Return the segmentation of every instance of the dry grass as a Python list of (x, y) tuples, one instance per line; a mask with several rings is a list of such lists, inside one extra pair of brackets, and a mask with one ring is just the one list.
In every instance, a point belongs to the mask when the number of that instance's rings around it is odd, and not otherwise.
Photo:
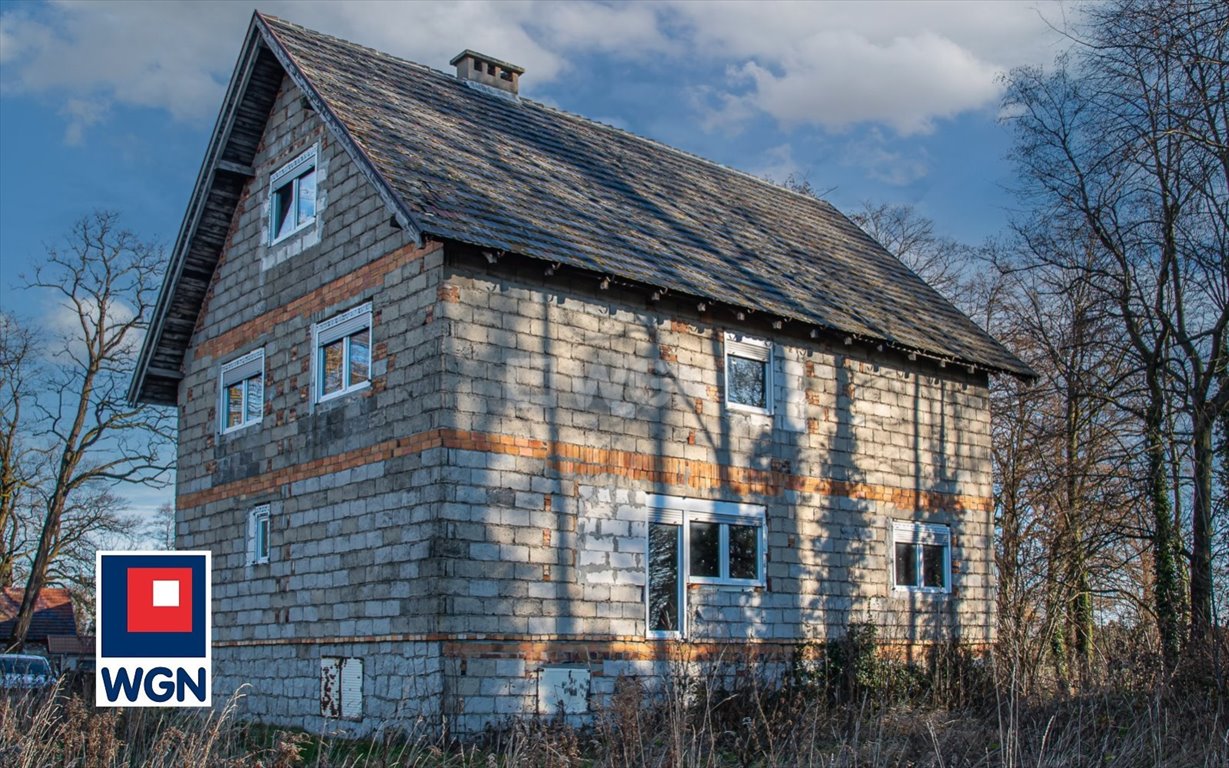
[(584, 730), (547, 722), (513, 722), (478, 743), (465, 746), (427, 739), (412, 741), (350, 741), (244, 723), (234, 719), (237, 698), (208, 716), (186, 710), (96, 710), (76, 696), (64, 694), (0, 698), (0, 765), (12, 768), (154, 766), (253, 768), (412, 766), (416, 768), (501, 768), (505, 766), (624, 768), (644, 766), (713, 768), (738, 767), (906, 768), (1017, 768), (1138, 766), (1229, 767), (1229, 716), (1215, 687), (1203, 677), (1148, 690), (1085, 686), (1082, 695), (1023, 695), (991, 665), (957, 655), (919, 670), (856, 657), (771, 673), (752, 664), (729, 662), (701, 674), (682, 666), (652, 692), (633, 679), (621, 680), (615, 695)]

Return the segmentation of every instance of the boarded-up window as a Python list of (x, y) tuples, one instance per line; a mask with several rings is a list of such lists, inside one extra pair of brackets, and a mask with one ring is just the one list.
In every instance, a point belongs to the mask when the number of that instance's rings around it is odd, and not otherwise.
[(328, 718), (358, 720), (362, 718), (362, 699), (363, 667), (362, 660), (358, 658), (332, 657), (321, 657), (321, 714)]

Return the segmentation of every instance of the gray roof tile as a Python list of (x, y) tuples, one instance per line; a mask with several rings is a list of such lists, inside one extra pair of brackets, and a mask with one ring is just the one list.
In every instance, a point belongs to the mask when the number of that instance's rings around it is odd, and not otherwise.
[(269, 29), (405, 205), (420, 229), (428, 234), (589, 269), (982, 366), (1028, 377), (1029, 368), (825, 201), (800, 194), (647, 139), (525, 99), (501, 97), (470, 87), (452, 76), (265, 15)]

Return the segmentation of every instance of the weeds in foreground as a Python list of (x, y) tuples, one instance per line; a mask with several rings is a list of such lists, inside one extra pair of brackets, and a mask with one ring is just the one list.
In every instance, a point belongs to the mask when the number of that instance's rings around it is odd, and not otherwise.
[(236, 718), (242, 690), (212, 714), (153, 709), (101, 710), (61, 690), (45, 695), (0, 696), (0, 765), (16, 768), (135, 766), (213, 768), (370, 768), (381, 765), (414, 768), (632, 768), (643, 766), (702, 768), (889, 768), (990, 768), (1126, 766), (1220, 767), (1229, 765), (1229, 716), (1214, 686), (1200, 687), (1198, 680), (1150, 687), (1085, 687), (1082, 696), (1024, 695), (1010, 672), (957, 649), (939, 649), (922, 663), (906, 664), (875, 654), (875, 638), (858, 630), (839, 645), (801, 651), (789, 666), (748, 659), (710, 661), (702, 665), (680, 661), (664, 680), (620, 679), (589, 725), (576, 729), (558, 719), (512, 721), (473, 744), (450, 743), (439, 737), (397, 737), (357, 741), (242, 722)]

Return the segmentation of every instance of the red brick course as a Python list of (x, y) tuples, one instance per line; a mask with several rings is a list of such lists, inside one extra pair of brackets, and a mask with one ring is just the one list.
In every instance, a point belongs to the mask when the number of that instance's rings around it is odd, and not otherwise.
[(760, 494), (774, 497), (787, 490), (890, 503), (902, 509), (945, 509), (953, 511), (988, 511), (993, 501), (989, 498), (922, 491), (793, 474), (785, 471), (764, 470), (558, 442), (550, 442), (523, 437), (446, 429), (436, 429), (389, 441), (179, 496), (177, 501), (179, 508), (192, 508), (220, 500), (266, 492), (275, 487), (376, 462), (414, 454), (437, 447), (516, 456), (542, 460), (562, 475), (583, 476), (611, 475), (638, 481), (685, 486), (699, 490), (726, 488), (738, 494)]
[(250, 344), (252, 340), (293, 318), (312, 314), (333, 305), (359, 296), (371, 289), (381, 286), (392, 272), (425, 256), (443, 247), (441, 242), (428, 242), (421, 249), (411, 244), (392, 251), (340, 278), (324, 285), (286, 304), (216, 336), (196, 344), (194, 348), (195, 359), (216, 358), (230, 354)]

